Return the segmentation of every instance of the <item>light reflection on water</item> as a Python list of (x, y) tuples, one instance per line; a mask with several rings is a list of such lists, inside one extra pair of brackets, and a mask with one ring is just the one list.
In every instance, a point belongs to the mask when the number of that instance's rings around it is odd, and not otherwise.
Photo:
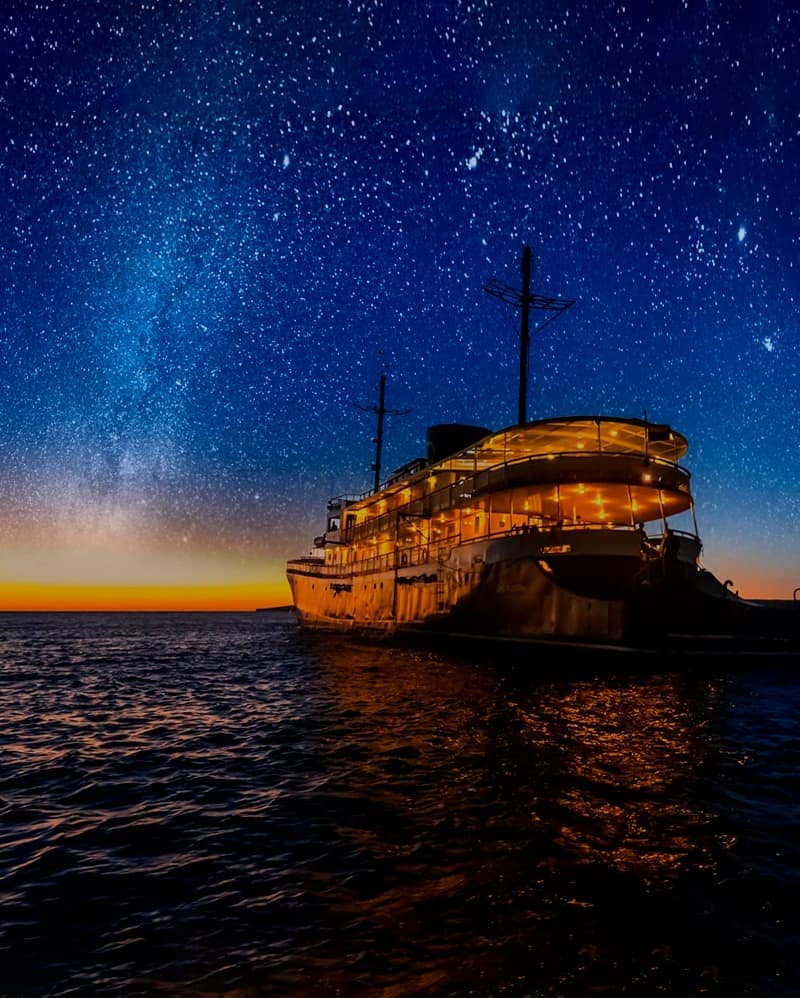
[[(389, 670), (352, 668), (353, 657), (375, 653), (327, 642), (323, 648), (333, 690), (347, 708), (368, 719), (369, 756), (368, 779), (374, 778), (393, 753), (409, 752), (415, 761), (409, 770), (415, 778), (422, 769), (428, 776), (426, 792), (435, 807), (448, 811), (454, 794), (460, 802), (477, 793), (485, 800), (501, 795), (504, 813), (512, 806), (521, 808), (519, 820), (548, 835), (562, 848), (572, 850), (574, 861), (610, 865), (655, 880), (676, 875), (681, 861), (711, 846), (703, 840), (712, 816), (694, 797), (691, 784), (715, 742), (708, 736), (721, 683), (713, 680), (689, 681), (679, 675), (574, 678), (564, 681), (533, 679), (519, 668), (503, 675), (496, 664), (475, 675), (474, 670), (440, 673), (436, 657), (401, 676)], [(417, 813), (420, 805), (418, 787), (411, 808)], [(502, 795), (512, 791), (513, 801)]]
[(0, 697), (6, 726), (0, 772), (0, 913), (6, 928), (0, 959), (0, 990), (16, 993), (155, 990), (296, 993), (584, 994), (593, 989), (686, 993), (729, 988), (777, 992), (800, 978), (795, 954), (798, 809), (794, 798), (799, 746), (792, 721), (799, 699), (794, 676), (765, 673), (565, 675), (516, 663), (307, 637), (259, 615), (60, 615), (0, 617)]

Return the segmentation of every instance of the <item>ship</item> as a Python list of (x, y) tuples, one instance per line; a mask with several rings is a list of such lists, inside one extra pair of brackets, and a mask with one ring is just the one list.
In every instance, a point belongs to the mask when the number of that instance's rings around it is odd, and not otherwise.
[(516, 423), (499, 430), (464, 424), (439, 424), (428, 428), (425, 453), (379, 480), (386, 377), (381, 374), (374, 487), (364, 494), (334, 496), (328, 503), (325, 527), (307, 556), (288, 561), (287, 575), (300, 624), (307, 628), (344, 632), (368, 637), (417, 635), (639, 651), (797, 654), (800, 649), (800, 602), (747, 600), (703, 566), (689, 470), (683, 464), (689, 440), (671, 425), (646, 419), (601, 415), (573, 415), (529, 421), (525, 416), (531, 312), (543, 312), (542, 325), (566, 311), (574, 302), (530, 293), (530, 248), (524, 247), (521, 292), (493, 281), (485, 290), (521, 309), (519, 402)]

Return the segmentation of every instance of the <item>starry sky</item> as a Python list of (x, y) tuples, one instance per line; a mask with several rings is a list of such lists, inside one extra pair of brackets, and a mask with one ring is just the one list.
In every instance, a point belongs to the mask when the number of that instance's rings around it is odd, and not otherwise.
[(800, 581), (800, 191), (799, 16), (793, 4), (700, 2), (571, 3), (548, 0), (341, 0), (337, 2), (12, 0), (2, 6), (0, 334), (0, 607), (251, 607), (288, 601), (283, 561), (307, 551), (330, 495), (369, 487), (374, 423), (356, 404), (374, 405), (381, 370), (388, 372), (387, 405), (413, 412), (388, 419), (384, 470), (423, 453), (426, 425), (455, 420), (498, 428), (516, 421), (517, 313), (482, 292), (491, 277), (517, 285), (522, 244), (534, 248), (534, 290), (578, 299), (572, 310), (533, 339), (529, 417), (600, 413), (668, 421), (686, 435), (705, 565), (748, 595), (789, 597)]

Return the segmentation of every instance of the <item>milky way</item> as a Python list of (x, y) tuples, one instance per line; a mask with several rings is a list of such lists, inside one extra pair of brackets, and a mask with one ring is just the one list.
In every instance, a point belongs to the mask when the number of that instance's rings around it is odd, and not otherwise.
[(48, 578), (48, 550), (58, 550), (62, 576), (74, 554), (159, 551), (150, 576), (139, 564), (136, 579), (170, 582), (168, 563), (195, 564), (198, 584), (212, 561), (215, 581), (279, 580), (283, 558), (303, 552), (319, 528), (326, 495), (369, 486), (373, 425), (355, 403), (374, 404), (380, 370), (388, 372), (388, 404), (414, 411), (389, 423), (385, 468), (420, 454), (427, 424), (457, 420), (499, 428), (516, 420), (516, 315), (482, 293), (489, 278), (517, 284), (521, 247), (534, 247), (536, 290), (578, 299), (574, 308), (533, 342), (530, 417), (599, 412), (669, 421), (686, 434), (706, 564), (723, 577), (737, 571), (750, 594), (788, 595), (800, 581), (800, 335), (798, 152), (800, 148), (799, 19), (791, 4), (595, 4), (463, 2), (101, 3), (43, 1), (5, 5), (2, 17), (2, 325), (0, 329), (0, 540), (11, 553), (1, 580)]

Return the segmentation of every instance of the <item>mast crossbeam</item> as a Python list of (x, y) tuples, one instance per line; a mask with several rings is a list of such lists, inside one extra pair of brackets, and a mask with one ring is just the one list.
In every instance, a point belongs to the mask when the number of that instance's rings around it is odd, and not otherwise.
[(526, 245), (523, 250), (521, 273), (522, 273), (522, 286), (521, 290), (492, 279), (484, 288), (485, 293), (521, 310), (518, 412), (518, 425), (527, 423), (527, 402), (530, 335), (530, 309), (551, 314), (541, 320), (533, 332), (538, 333), (548, 324), (573, 305), (576, 301), (538, 294), (530, 292), (531, 264), (531, 249)]
[[(522, 308), (523, 302), (522, 293), (517, 289), (501, 283), (494, 278), (484, 289), (486, 293), (501, 300), (505, 303), (517, 308)], [(528, 294), (528, 301), (529, 307), (547, 311), (564, 312), (575, 303), (575, 300), (565, 299), (537, 294)]]

